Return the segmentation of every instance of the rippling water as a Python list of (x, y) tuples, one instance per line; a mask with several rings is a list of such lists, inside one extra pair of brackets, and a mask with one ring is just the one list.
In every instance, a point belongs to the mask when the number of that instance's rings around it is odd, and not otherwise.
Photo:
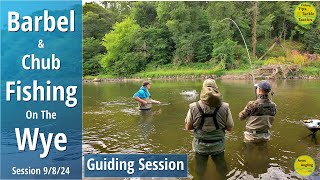
[[(137, 103), (132, 100), (132, 95), (140, 88), (140, 83), (134, 82), (117, 82), (107, 83), (85, 84), (83, 91), (83, 150), (85, 154), (106, 153), (180, 153), (189, 155), (189, 177), (197, 179), (195, 172), (195, 163), (194, 156), (191, 150), (192, 133), (184, 130), (184, 121), (189, 104), (197, 100), (201, 89), (202, 81), (188, 81), (154, 81), (150, 90), (152, 98), (164, 102), (160, 105), (154, 105), (151, 112), (141, 112), (137, 110)], [(301, 179), (302, 177), (296, 174), (293, 167), (295, 159), (301, 155), (308, 155), (314, 158), (317, 165), (315, 173), (308, 179), (319, 179), (320, 173), (320, 146), (311, 141), (310, 137), (305, 138), (310, 132), (300, 124), (298, 120), (310, 118), (320, 119), (320, 81), (295, 81), (276, 81), (272, 82), (275, 94), (272, 99), (277, 105), (277, 115), (272, 130), (272, 138), (265, 148), (246, 147), (242, 141), (246, 123), (238, 120), (238, 114), (250, 100), (254, 100), (254, 90), (250, 81), (217, 81), (225, 101), (229, 103), (235, 124), (234, 132), (227, 134), (225, 157), (229, 168), (228, 179)], [(209, 159), (206, 176), (209, 180), (217, 177), (214, 164)]]

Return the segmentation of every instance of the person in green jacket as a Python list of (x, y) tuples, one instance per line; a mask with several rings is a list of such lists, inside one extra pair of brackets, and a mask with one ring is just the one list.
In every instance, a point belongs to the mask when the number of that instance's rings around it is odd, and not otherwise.
[(234, 124), (229, 106), (229, 104), (222, 101), (222, 97), (219, 91), (215, 81), (212, 79), (208, 79), (204, 81), (202, 89), (200, 95), (200, 101), (189, 104), (189, 110), (186, 117), (185, 122), (185, 130), (193, 130), (194, 138), (192, 143), (193, 151), (195, 152), (196, 164), (196, 173), (199, 178), (204, 179), (204, 175), (207, 165), (209, 155), (216, 165), (217, 172), (219, 172), (221, 179), (225, 179), (228, 171), (226, 162), (224, 158), (225, 142), (225, 131), (232, 131)]

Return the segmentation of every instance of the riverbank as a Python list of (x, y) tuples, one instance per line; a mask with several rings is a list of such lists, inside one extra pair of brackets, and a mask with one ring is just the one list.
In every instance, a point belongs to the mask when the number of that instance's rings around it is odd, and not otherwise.
[[(165, 71), (161, 69), (162, 70), (146, 72), (136, 74), (130, 77), (118, 77), (110, 75), (87, 76), (83, 77), (83, 82), (97, 82), (120, 81), (140, 81), (150, 79), (172, 80), (195, 79), (205, 79), (211, 77), (215, 79), (219, 79), (224, 80), (224, 79), (237, 80), (251, 80), (252, 78), (251, 72), (249, 69), (243, 70), (237, 70), (225, 71), (202, 69), (195, 70), (191, 71), (190, 69), (179, 69), (173, 70), (173, 69)], [(281, 72), (282, 69), (278, 70), (274, 68), (279, 66), (264, 66), (260, 68), (254, 70), (254, 75), (255, 79), (320, 79), (320, 68), (314, 67), (304, 67), (297, 70), (296, 68), (294, 73), (292, 69), (287, 69), (288, 72), (286, 73)], [(282, 65), (278, 68), (284, 68)]]
[[(167, 76), (152, 78), (137, 77), (137, 78), (118, 77), (106, 78), (102, 78), (98, 76), (85, 77), (83, 78), (83, 82), (87, 83), (94, 82), (103, 82), (122, 81), (124, 82), (129, 81), (138, 81), (140, 82), (144, 80), (152, 80), (150, 79), (157, 80), (178, 80), (197, 79), (205, 79), (210, 77), (214, 79), (227, 80), (251, 80), (252, 76), (249, 74), (227, 74), (226, 75), (218, 76), (214, 75), (210, 75), (192, 76), (194, 75), (187, 76), (189, 75), (181, 76)], [(308, 80), (315, 79), (320, 79), (320, 77), (318, 76), (300, 75), (302, 76), (292, 76), (285, 78), (288, 79), (304, 79)], [(254, 79), (261, 79), (259, 80), (267, 79), (271, 79), (269, 78), (263, 78), (259, 77)]]

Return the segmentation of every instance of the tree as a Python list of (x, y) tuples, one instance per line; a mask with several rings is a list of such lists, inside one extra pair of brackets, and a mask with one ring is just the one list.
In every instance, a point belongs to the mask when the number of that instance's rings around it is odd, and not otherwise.
[(108, 11), (100, 5), (95, 3), (86, 3), (83, 7), (83, 75), (96, 75), (103, 72), (103, 70), (99, 63), (100, 59), (106, 51), (102, 44), (102, 38), (107, 32), (111, 30), (113, 24), (114, 24), (115, 20), (114, 16)]
[(230, 23), (223, 22), (215, 20), (211, 22), (212, 51), (211, 53), (212, 57), (212, 61), (216, 64), (220, 63), (223, 67), (225, 69), (234, 69), (239, 68), (240, 63), (243, 58), (247, 54), (243, 50), (238, 44), (237, 46), (237, 42), (232, 40), (233, 35), (234, 31), (230, 29)]
[(252, 29), (252, 49), (253, 49), (252, 51), (253, 57), (256, 57), (256, 51), (257, 39), (256, 34), (257, 28), (257, 24), (258, 8), (258, 3), (260, 2), (256, 1), (254, 2), (253, 3), (252, 12), (253, 16), (252, 20), (253, 24)]
[(304, 49), (310, 52), (311, 53), (315, 53), (320, 54), (320, 20), (318, 19), (311, 25), (309, 30), (305, 32), (302, 40), (304, 44)]
[(102, 40), (92, 38), (85, 38), (83, 41), (83, 74), (86, 75), (96, 75), (102, 72), (103, 70), (99, 62), (103, 56), (102, 54), (106, 52), (104, 47), (102, 46), (101, 41)]
[(105, 19), (101, 18), (99, 18), (99, 15), (94, 13), (90, 11), (83, 16), (83, 36), (84, 38), (93, 37), (97, 39), (99, 39), (103, 37), (104, 35), (108, 30), (108, 26), (106, 26), (107, 22)]
[[(86, 3), (83, 8), (83, 30), (84, 40), (83, 53), (85, 73), (97, 73), (96, 69), (111, 74), (126, 76), (143, 70), (148, 66), (157, 67), (168, 63), (183, 64), (198, 62), (211, 62), (222, 65), (226, 69), (238, 68), (247, 58), (241, 34), (232, 22), (224, 19), (229, 18), (236, 22), (240, 29), (254, 56), (260, 56), (265, 53), (275, 38), (282, 42), (289, 37), (303, 42), (304, 48), (310, 52), (319, 52), (319, 18), (311, 25), (302, 26), (297, 24), (292, 13), (299, 2), (177, 2), (148, 2), (105, 1), (97, 3)], [(314, 6), (319, 10), (319, 3), (313, 2)], [(101, 51), (101, 41), (104, 45)], [(101, 68), (97, 62), (100, 62)], [(96, 68), (91, 70), (88, 68)]]
[(85, 38), (83, 41), (83, 57), (84, 61), (89, 59), (97, 55), (98, 54), (104, 54), (106, 51), (102, 44), (101, 40), (91, 37), (89, 38)]
[(212, 48), (211, 44), (210, 35), (209, 36), (210, 30), (207, 15), (204, 10), (200, 3), (194, 2), (159, 2), (157, 5), (157, 12), (159, 21), (167, 26), (171, 34), (175, 44), (175, 50), (173, 59), (173, 63), (180, 64), (185, 63), (206, 61), (206, 60), (210, 59), (210, 52)]
[(83, 62), (83, 74), (84, 76), (89, 75), (97, 75), (103, 73), (104, 71), (99, 62), (100, 62), (100, 61), (103, 57), (103, 55), (101, 54), (97, 54), (97, 55)]
[(102, 66), (107, 72), (112, 74), (125, 76), (126, 75), (130, 75), (140, 71), (144, 69), (146, 65), (146, 59), (145, 54), (143, 48), (143, 44), (139, 41), (141, 36), (141, 29), (139, 25), (138, 25), (136, 21), (129, 17), (120, 22), (114, 25), (113, 29), (110, 33), (106, 34), (103, 40), (103, 46), (105, 46), (108, 52), (104, 58), (100, 62)]
[(173, 54), (174, 46), (175, 45), (171, 37), (171, 35), (168, 29), (164, 26), (156, 26), (152, 27), (146, 28), (142, 30), (141, 40), (143, 43), (145, 47), (145, 51), (147, 55), (147, 62), (150, 66), (155, 67), (166, 64), (170, 63), (172, 59)]
[(108, 12), (112, 14), (115, 20), (115, 22), (120, 22), (130, 14), (130, 11), (132, 7), (132, 3), (134, 2), (128, 1), (102, 1), (100, 2)]
[(86, 3), (83, 7), (83, 37), (85, 38), (89, 37), (93, 37), (96, 39), (101, 39), (105, 34), (106, 33), (111, 30), (112, 26), (113, 25), (115, 21), (111, 14), (105, 9), (101, 6), (95, 3)]
[(213, 47), (212, 56), (216, 61), (221, 62), (222, 62), (227, 70), (230, 69), (234, 69), (238, 68), (235, 63), (236, 55), (237, 43), (229, 39), (227, 39), (223, 41), (218, 43), (215, 43)]
[(248, 43), (251, 36), (252, 28), (250, 27), (251, 19), (248, 13), (249, 12), (249, 8), (250, 2), (210, 2), (207, 10), (208, 16), (210, 20), (209, 22), (211, 30), (211, 34), (213, 42), (222, 42), (228, 38), (233, 41), (237, 42), (243, 46), (243, 40), (239, 31), (231, 21), (224, 19), (229, 18), (236, 22), (245, 38)]
[(152, 25), (156, 20), (157, 14), (154, 2), (146, 2), (138, 1), (140, 2), (135, 2), (131, 5), (133, 6), (130, 13), (133, 19), (135, 19), (140, 26), (140, 27), (144, 27)]

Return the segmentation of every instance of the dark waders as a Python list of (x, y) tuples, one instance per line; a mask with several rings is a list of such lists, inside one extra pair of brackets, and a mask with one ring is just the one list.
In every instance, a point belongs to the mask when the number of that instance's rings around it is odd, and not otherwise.
[(248, 172), (252, 172), (256, 173), (254, 175), (262, 174), (266, 172), (269, 167), (270, 160), (268, 150), (268, 146), (267, 141), (263, 141), (261, 142), (255, 142), (257, 143), (249, 142), (244, 142), (244, 164), (247, 169), (248, 167)]
[(215, 164), (216, 168), (216, 170), (219, 174), (220, 179), (222, 180), (227, 179), (226, 176), (228, 172), (228, 170), (226, 162), (224, 156), (224, 152), (225, 151), (221, 152), (204, 155), (196, 153), (195, 152), (196, 166), (196, 174), (200, 180), (209, 179), (204, 177), (205, 172), (206, 172), (208, 157), (211, 156), (211, 158)]
[[(224, 156), (224, 151), (220, 152), (209, 152), (204, 154), (202, 153), (195, 153), (196, 167), (196, 173), (199, 179), (201, 180), (208, 179), (208, 178), (205, 178), (205, 174), (207, 166), (208, 158), (210, 156), (216, 167), (216, 170), (219, 174), (219, 179), (223, 180), (228, 178), (226, 178), (226, 176), (228, 172), (228, 170), (226, 162)], [(208, 117), (212, 117), (216, 130), (220, 130), (216, 116), (217, 118), (217, 111), (218, 113), (220, 107), (215, 108), (215, 110), (213, 114), (208, 114), (204, 113), (198, 102), (196, 104), (199, 111), (201, 115), (201, 120), (199, 128), (196, 130), (201, 130), (204, 124), (205, 118)], [(199, 143), (217, 143), (218, 141), (222, 141), (221, 139), (215, 140), (197, 139), (196, 141), (197, 144), (198, 142), (200, 147), (202, 145)], [(209, 178), (209, 179), (212, 179), (212, 178), (213, 177)]]

